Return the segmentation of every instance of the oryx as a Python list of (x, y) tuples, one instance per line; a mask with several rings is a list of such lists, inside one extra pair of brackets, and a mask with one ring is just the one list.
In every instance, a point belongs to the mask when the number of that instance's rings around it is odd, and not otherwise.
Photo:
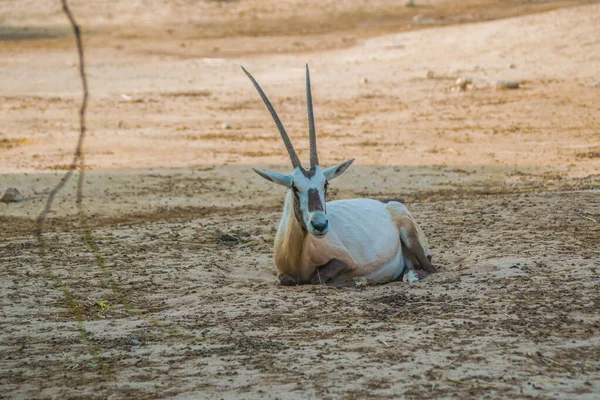
[(430, 262), (431, 256), (426, 237), (404, 204), (394, 201), (385, 203), (377, 200), (361, 198), (326, 202), (328, 183), (347, 170), (354, 158), (323, 170), (318, 160), (309, 71), (307, 64), (306, 69), (306, 86), (310, 151), (310, 169), (304, 169), (278, 116), (264, 92), (252, 75), (242, 68), (254, 85), (274, 120), (288, 152), (294, 169), (290, 175), (254, 169), (261, 177), (287, 188), (283, 213), (274, 242), (274, 262), (279, 282), (284, 285), (307, 284), (325, 284), (342, 285), (355, 281), (364, 283), (363, 278), (369, 283), (382, 283), (398, 279), (404, 272), (405, 280), (413, 282), (437, 271)]

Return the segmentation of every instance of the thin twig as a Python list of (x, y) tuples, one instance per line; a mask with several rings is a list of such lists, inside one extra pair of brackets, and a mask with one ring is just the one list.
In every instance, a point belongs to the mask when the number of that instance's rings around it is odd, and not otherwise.
[[(73, 29), (76, 40), (79, 57), (79, 67), (83, 89), (83, 99), (79, 114), (80, 116), (80, 133), (76, 149), (74, 153), (73, 160), (67, 172), (61, 179), (57, 185), (50, 191), (44, 208), (37, 218), (37, 227), (35, 232), (39, 245), (40, 257), (42, 261), (45, 273), (50, 280), (61, 290), (70, 311), (77, 321), (78, 332), (83, 342), (87, 347), (90, 354), (100, 366), (100, 370), (104, 371), (104, 365), (101, 354), (93, 343), (89, 340), (88, 333), (84, 325), (85, 317), (82, 310), (83, 308), (69, 290), (57, 276), (52, 274), (50, 261), (46, 257), (46, 247), (43, 232), (44, 223), (48, 213), (50, 212), (56, 194), (65, 186), (80, 163), (82, 155), (85, 132), (85, 113), (87, 106), (88, 90), (84, 67), (83, 46), (80, 29), (73, 16), (67, 4), (66, 0), (61, 0), (63, 10), (69, 21)], [(81, 198), (78, 186), (78, 203)]]
[(588, 217), (580, 213), (576, 213), (580, 216), (595, 223), (598, 223), (598, 221), (590, 217)]
[[(96, 244), (93, 239), (91, 230), (88, 226), (83, 207), (83, 189), (85, 181), (85, 159), (84, 142), (86, 134), (86, 128), (85, 119), (88, 101), (88, 85), (85, 71), (84, 48), (80, 29), (68, 5), (66, 0), (61, 0), (63, 10), (70, 22), (75, 36), (79, 59), (79, 71), (82, 84), (83, 97), (79, 113), (79, 136), (76, 148), (73, 155), (73, 160), (68, 170), (55, 187), (50, 191), (44, 208), (36, 220), (37, 224), (36, 235), (39, 241), (40, 255), (48, 278), (53, 281), (56, 286), (60, 288), (71, 312), (77, 320), (79, 334), (102, 371), (104, 371), (106, 366), (103, 362), (101, 353), (89, 339), (84, 324), (85, 318), (82, 305), (76, 300), (69, 290), (58, 277), (52, 274), (50, 261), (46, 259), (46, 247), (43, 235), (44, 224), (51, 209), (55, 197), (64, 187), (77, 169), (79, 173), (77, 187), (77, 204), (83, 239), (95, 257), (97, 265), (101, 268), (108, 277), (112, 289), (116, 298), (128, 310), (132, 307), (122, 290), (110, 274), (109, 268), (104, 261)], [(175, 336), (192, 338), (197, 341), (204, 339), (195, 335), (183, 332), (177, 327), (157, 323), (160, 328)]]
[(450, 378), (446, 378), (446, 380), (451, 382), (463, 385), (468, 385), (469, 383), (456, 380)]
[(535, 355), (529, 352), (528, 351), (527, 355), (533, 359), (534, 359), (535, 356), (539, 357), (540, 360), (546, 364), (546, 365), (551, 366), (551, 364), (554, 364), (563, 368), (567, 370), (567, 372), (570, 368), (561, 363), (549, 357), (545, 356), (540, 353), (536, 353)]
[(446, 378), (447, 381), (462, 385), (472, 385), (480, 387), (494, 388), (495, 386), (491, 384), (482, 383), (478, 382), (467, 382), (456, 380), (450, 378)]
[(562, 364), (551, 358), (544, 356), (543, 359), (549, 361), (549, 362), (557, 365), (562, 367), (566, 369), (570, 369), (568, 367), (563, 364)]
[(62, 4), (63, 10), (70, 22), (75, 36), (79, 58), (79, 70), (82, 84), (83, 98), (79, 112), (80, 126), (80, 133), (75, 151), (73, 156), (73, 160), (68, 170), (57, 185), (52, 189), (48, 196), (44, 210), (40, 214), (37, 219), (37, 235), (43, 234), (43, 225), (47, 216), (51, 209), (55, 196), (66, 184), (70, 179), (75, 170), (80, 166), (80, 174), (77, 193), (77, 201), (78, 205), (81, 203), (83, 194), (82, 187), (84, 171), (83, 170), (83, 164), (81, 160), (83, 153), (83, 147), (86, 129), (85, 120), (85, 113), (87, 108), (88, 94), (88, 87), (85, 69), (83, 43), (79, 26), (70, 10), (66, 0), (61, 0)]

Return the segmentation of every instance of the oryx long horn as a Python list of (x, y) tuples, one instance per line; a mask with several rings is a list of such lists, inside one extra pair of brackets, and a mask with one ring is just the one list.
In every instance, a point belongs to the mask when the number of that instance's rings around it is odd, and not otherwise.
[(317, 150), (316, 140), (316, 136), (314, 120), (313, 110), (311, 89), (309, 68), (307, 63), (306, 65), (306, 93), (307, 99), (308, 121), (309, 132), (310, 154), (310, 164), (311, 168), (315, 166), (319, 165)]
[(286, 132), (285, 129), (272, 105), (268, 99), (266, 95), (260, 86), (250, 73), (243, 67), (241, 68), (247, 76), (251, 80), (262, 99), (269, 111), (279, 131), (285, 146), (289, 154), (292, 164), (294, 168), (301, 167), (301, 163)]

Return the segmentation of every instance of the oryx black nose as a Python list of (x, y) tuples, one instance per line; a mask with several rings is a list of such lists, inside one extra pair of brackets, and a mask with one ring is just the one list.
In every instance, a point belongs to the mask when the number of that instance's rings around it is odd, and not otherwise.
[(311, 224), (316, 231), (321, 232), (322, 232), (327, 228), (328, 224), (328, 220), (323, 221), (325, 222), (319, 222), (311, 221)]

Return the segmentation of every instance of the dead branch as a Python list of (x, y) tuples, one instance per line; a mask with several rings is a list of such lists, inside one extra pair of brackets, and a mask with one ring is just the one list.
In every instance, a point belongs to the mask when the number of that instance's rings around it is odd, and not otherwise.
[[(50, 211), (55, 197), (71, 178), (76, 169), (79, 173), (77, 187), (77, 204), (82, 236), (84, 240), (94, 255), (97, 264), (109, 278), (111, 287), (118, 301), (128, 309), (132, 307), (128, 300), (116, 281), (110, 275), (110, 271), (93, 239), (91, 230), (87, 223), (83, 208), (83, 189), (85, 178), (85, 159), (84, 144), (86, 129), (85, 120), (88, 98), (88, 87), (85, 69), (83, 43), (80, 29), (68, 5), (66, 0), (61, 0), (63, 10), (70, 22), (75, 36), (79, 59), (79, 71), (82, 84), (83, 97), (79, 113), (79, 136), (73, 158), (68, 170), (55, 187), (50, 191), (44, 208), (36, 220), (37, 224), (36, 235), (39, 243), (40, 253), (46, 275), (61, 290), (71, 312), (76, 317), (79, 333), (89, 352), (104, 372), (105, 367), (101, 354), (94, 344), (89, 341), (87, 331), (82, 323), (85, 319), (80, 306), (69, 290), (58, 277), (51, 273), (51, 264), (46, 257), (46, 247), (43, 235), (43, 228), (47, 215)], [(196, 341), (204, 341), (204, 338), (182, 331), (176, 327), (155, 323), (161, 328), (173, 335), (190, 338)], [(140, 314), (133, 309), (133, 313)]]
[(46, 246), (43, 234), (43, 228), (45, 220), (52, 206), (55, 196), (66, 184), (70, 179), (74, 171), (79, 167), (80, 171), (77, 196), (77, 201), (80, 211), (80, 216), (82, 215), (81, 206), (83, 192), (82, 188), (84, 167), (83, 146), (86, 128), (85, 125), (85, 113), (87, 108), (88, 90), (84, 60), (83, 46), (80, 29), (73, 16), (69, 8), (66, 0), (61, 0), (62, 4), (63, 10), (69, 20), (74, 32), (76, 40), (79, 58), (79, 70), (82, 82), (83, 98), (79, 113), (80, 121), (80, 133), (73, 159), (68, 171), (51, 191), (48, 196), (45, 207), (38, 217), (36, 233), (39, 245), (40, 257), (43, 263), (44, 271), (47, 278), (52, 281), (57, 288), (60, 289), (67, 304), (69, 310), (76, 319), (79, 334), (89, 353), (100, 367), (100, 370), (104, 372), (105, 368), (100, 351), (88, 338), (88, 333), (84, 325), (85, 317), (82, 312), (82, 308), (70, 291), (57, 276), (52, 274), (50, 261), (46, 257)]
[(61, 0), (63, 10), (70, 22), (75, 36), (79, 59), (79, 69), (82, 85), (83, 97), (79, 113), (80, 132), (72, 163), (70, 165), (68, 170), (55, 187), (49, 193), (44, 210), (40, 214), (37, 219), (37, 235), (41, 236), (43, 232), (43, 225), (47, 216), (51, 209), (55, 196), (66, 184), (70, 179), (74, 171), (79, 167), (79, 178), (77, 190), (77, 203), (80, 208), (83, 195), (84, 167), (83, 146), (86, 132), (85, 117), (88, 99), (88, 89), (87, 78), (85, 72), (83, 45), (80, 28), (75, 19), (67, 3), (67, 0)]

